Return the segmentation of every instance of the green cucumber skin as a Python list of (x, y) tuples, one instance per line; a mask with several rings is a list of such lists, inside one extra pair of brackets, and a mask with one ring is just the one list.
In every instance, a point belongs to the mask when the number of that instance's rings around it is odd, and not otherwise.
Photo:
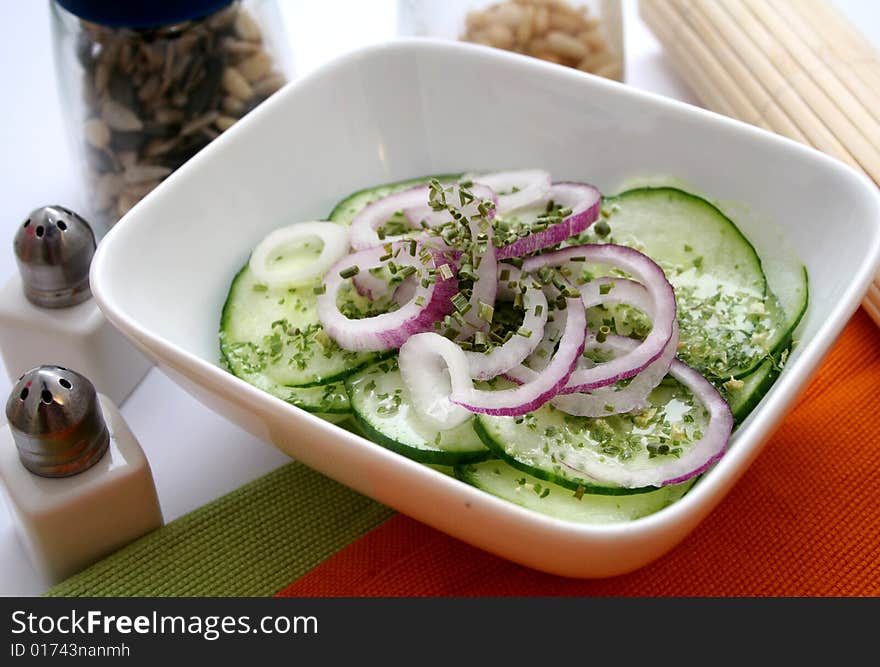
[[(500, 460), (494, 459), (478, 464), (457, 465), (454, 470), (455, 477), (465, 483), (520, 507), (556, 518), (582, 524), (600, 524), (625, 523), (657, 512), (679, 500), (691, 490), (696, 482), (696, 478), (679, 485), (661, 487), (648, 494), (614, 496), (585, 493), (577, 500), (569, 488), (558, 486), (544, 480), (542, 491), (526, 490), (537, 482), (536, 478), (522, 475), (521, 471)], [(528, 485), (524, 488), (517, 482), (520, 478)], [(492, 474), (499, 476), (493, 481)]]
[[(358, 363), (352, 363), (337, 372), (319, 376), (314, 379), (295, 384), (284, 384), (278, 383), (278, 386), (302, 389), (318, 387), (342, 381), (348, 376), (377, 361), (394, 355), (395, 351), (388, 351), (371, 353), (367, 355)], [(221, 353), (229, 369), (239, 377), (243, 377), (234, 371), (235, 370), (229, 362), (229, 358), (225, 351), (225, 347), (228, 343), (224, 335), (229, 329), (235, 316), (234, 310), (236, 306), (236, 292), (239, 282), (248, 278), (247, 274), (249, 269), (246, 263), (236, 274), (231, 282), (229, 290), (221, 312), (220, 325), (221, 345), (220, 343)]]
[(609, 486), (584, 484), (571, 481), (543, 470), (534, 468), (518, 461), (507, 453), (502, 445), (496, 441), (484, 426), (478, 415), (474, 422), (474, 429), (479, 437), (491, 452), (493, 458), (501, 459), (513, 467), (539, 479), (550, 482), (575, 491), (582, 486), (585, 493), (601, 495), (629, 495), (647, 493), (659, 489), (653, 486), (636, 488), (613, 487)]
[[(603, 207), (612, 206), (617, 203), (625, 204), (627, 199), (644, 195), (652, 196), (657, 195), (684, 199), (701, 206), (708, 207), (712, 212), (725, 220), (738, 238), (738, 241), (748, 248), (759, 271), (763, 276), (763, 266), (759, 255), (754, 246), (733, 221), (716, 206), (707, 200), (697, 195), (672, 187), (666, 186), (662, 187), (647, 187), (631, 189), (603, 200)], [(609, 222), (613, 222), (614, 218), (613, 213)], [(766, 290), (766, 279), (764, 285)]]
[(327, 218), (330, 221), (349, 226), (354, 217), (367, 205), (380, 198), (396, 192), (420, 185), (428, 184), (433, 178), (442, 182), (458, 180), (461, 176), (461, 172), (456, 174), (443, 174), (431, 175), (398, 181), (377, 186), (361, 189), (349, 195), (335, 205)]
[[(409, 405), (409, 396), (396, 369), (383, 372), (380, 361), (375, 364), (348, 378), (345, 383), (354, 419), (367, 438), (389, 449), (419, 462), (451, 466), (461, 463), (479, 462), (493, 456), (467, 423), (452, 429), (451, 437), (455, 440), (447, 447), (432, 443), (430, 435), (419, 431), (420, 423), (416, 420), (415, 430), (410, 420), (414, 416)], [(395, 414), (377, 419), (379, 413), (374, 410), (373, 402), (376, 391), (395, 392), (401, 390), (401, 401)], [(462, 429), (457, 434), (454, 429)]]
[(368, 439), (388, 449), (420, 463), (450, 466), (484, 461), (494, 456), (490, 450), (471, 452), (449, 452), (438, 450), (427, 450), (409, 446), (399, 442), (387, 436), (376, 429), (355, 410), (353, 416), (358, 426)]

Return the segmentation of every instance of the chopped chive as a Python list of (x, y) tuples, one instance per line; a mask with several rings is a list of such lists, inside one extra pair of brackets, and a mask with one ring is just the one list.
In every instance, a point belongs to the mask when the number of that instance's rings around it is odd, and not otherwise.
[(607, 336), (611, 333), (610, 327), (606, 325), (600, 326), (596, 336), (596, 340), (600, 343), (604, 343), (607, 339)]
[(503, 269), (499, 274), (499, 279), (501, 282), (505, 282), (509, 280), (510, 276), (510, 270), (508, 269)]
[(603, 284), (599, 286), (599, 290), (600, 294), (605, 295), (609, 294), (611, 290), (615, 287), (613, 282), (603, 283)]
[(423, 295), (419, 295), (415, 300), (415, 302), (417, 306), (421, 307), (425, 305), (426, 301), (425, 297)]
[(449, 280), (453, 278), (453, 273), (451, 267), (447, 264), (441, 264), (438, 268), (439, 272), (441, 276), (444, 280)]
[(543, 311), (543, 304), (538, 304), (535, 308), (535, 314), (538, 318), (542, 315)]
[(532, 334), (533, 333), (529, 330), (523, 328), (519, 328), (516, 333), (521, 336), (526, 338), (530, 338)]
[(478, 305), (478, 310), (477, 314), (480, 319), (488, 323), (491, 323), (494, 315), (494, 308), (491, 306), (479, 300)]
[(326, 285), (322, 284), (321, 285), (315, 286), (313, 289), (313, 293), (317, 295), (321, 295), (325, 293), (326, 291)]
[(577, 257), (573, 257), (568, 261), (577, 262), (585, 262), (587, 257), (583, 256), (575, 256)]
[(404, 279), (416, 273), (416, 268), (410, 265), (408, 265), (403, 267), (398, 270), (398, 277)]
[(359, 273), (360, 269), (357, 265), (353, 265), (339, 272), (340, 277), (344, 279), (351, 278)]
[(470, 308), (470, 304), (465, 296), (458, 291), (451, 299), (452, 304), (459, 313), (464, 313)]

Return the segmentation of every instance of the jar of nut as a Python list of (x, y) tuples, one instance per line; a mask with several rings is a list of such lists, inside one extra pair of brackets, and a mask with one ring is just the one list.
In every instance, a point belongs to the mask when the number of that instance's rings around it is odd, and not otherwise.
[(622, 82), (624, 71), (624, 52), (621, 0), (591, 0), (576, 2), (564, 0), (451, 0), (441, 3), (434, 0), (398, 0), (398, 31), (401, 35), (451, 38), (512, 51)]
[(268, 0), (129, 0), (120, 3), (103, 0), (52, 0), (56, 69), (67, 122), (76, 152), (82, 159), (88, 218), (104, 232), (174, 170), (284, 84), (291, 74), (291, 61), (283, 34), (278, 7)]

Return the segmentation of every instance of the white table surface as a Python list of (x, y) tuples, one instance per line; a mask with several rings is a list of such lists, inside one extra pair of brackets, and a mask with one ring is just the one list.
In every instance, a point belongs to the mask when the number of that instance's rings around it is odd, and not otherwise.
[[(0, 42), (0, 145), (4, 154), (0, 166), (0, 244), (7, 238), (6, 250), (0, 253), (0, 282), (8, 279), (16, 269), (11, 243), (17, 225), (34, 208), (55, 202), (77, 210), (83, 195), (63, 131), (63, 112), (54, 82), (48, 1), (0, 0), (0, 22), (13, 27)], [(170, 521), (285, 463), (288, 457), (202, 406), (155, 368), (122, 405), (122, 413), (148, 455), (153, 471), (165, 520)], [(393, 1), (277, 0), (291, 41), (296, 72), (300, 76), (335, 56), (362, 45), (394, 37), (397, 10)], [(695, 99), (664, 56), (661, 47), (638, 17), (636, 0), (623, 0), (626, 29), (626, 80), (630, 85), (693, 103)], [(0, 506), (0, 595), (37, 595), (48, 587), (35, 573), (17, 539), (12, 520), (5, 508)], [(880, 4), (870, 0), (837, 0), (836, 4), (876, 43), (880, 45)], [(0, 373), (0, 405), (4, 405), (11, 385), (4, 371)]]

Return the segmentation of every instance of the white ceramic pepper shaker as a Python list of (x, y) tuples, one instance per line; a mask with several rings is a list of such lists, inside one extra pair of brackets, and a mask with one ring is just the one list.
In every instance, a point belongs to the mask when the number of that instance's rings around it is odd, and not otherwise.
[(49, 584), (59, 582), (137, 538), (162, 525), (163, 520), (151, 471), (144, 453), (112, 401), (96, 392), (91, 382), (79, 373), (58, 366), (40, 366), (23, 375), (15, 385), (6, 405), (7, 424), (0, 431), (0, 476), (20, 538), (36, 569)]
[(11, 381), (29, 369), (48, 362), (77, 369), (91, 379), (99, 391), (120, 405), (151, 367), (150, 362), (125, 339), (103, 316), (91, 295), (89, 284), (89, 267), (96, 248), (95, 235), (86, 221), (75, 213), (61, 206), (46, 206), (33, 211), (19, 227), (14, 239), (14, 249), (19, 270), (0, 290), (0, 352)]

